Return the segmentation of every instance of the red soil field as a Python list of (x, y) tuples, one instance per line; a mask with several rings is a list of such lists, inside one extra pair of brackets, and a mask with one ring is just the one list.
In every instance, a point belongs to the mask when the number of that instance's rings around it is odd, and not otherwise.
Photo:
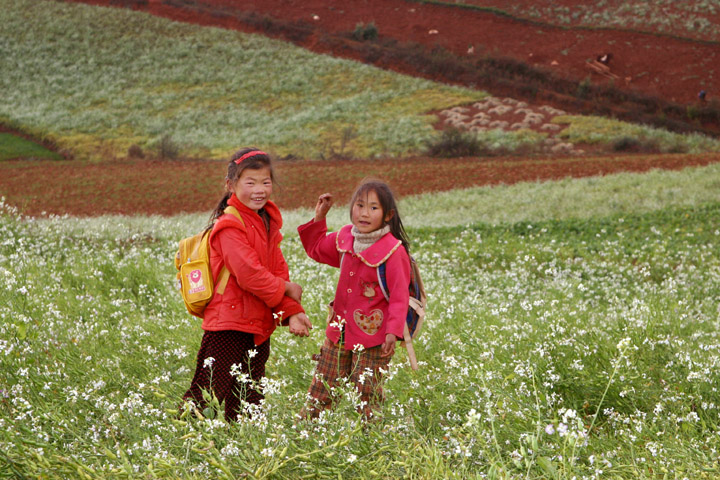
[[(183, 212), (210, 212), (222, 195), (226, 167), (224, 162), (126, 160), (97, 164), (84, 163), (18, 160), (0, 163), (0, 190), (8, 203), (18, 207), (25, 215), (40, 216), (48, 214), (86, 216), (109, 214), (148, 214), (171, 215)], [(523, 159), (515, 158), (497, 158), (480, 160), (476, 158), (438, 159), (424, 158), (322, 162), (275, 162), (278, 184), (272, 197), (282, 208), (313, 207), (318, 195), (328, 191), (334, 193), (339, 203), (346, 203), (358, 182), (366, 176), (379, 177), (389, 182), (399, 196), (483, 185), (508, 184), (524, 181), (537, 181), (603, 175), (623, 171), (642, 172), (654, 169), (678, 169), (720, 162), (719, 154), (687, 155), (637, 155)]]
[[(233, 17), (234, 13), (253, 12), (274, 18), (315, 26), (316, 34), (300, 44), (307, 48), (339, 56), (351, 55), (345, 48), (329, 52), (327, 46), (316, 41), (323, 32), (336, 33), (351, 33), (359, 23), (366, 24), (373, 22), (377, 27), (380, 37), (419, 43), (430, 48), (439, 46), (459, 55), (479, 55), (486, 53), (511, 57), (535, 66), (551, 70), (561, 77), (581, 81), (589, 76), (594, 84), (614, 81), (590, 70), (587, 61), (605, 53), (612, 53), (611, 72), (619, 77), (614, 83), (619, 87), (685, 104), (695, 103), (700, 89), (706, 90), (709, 99), (720, 96), (720, 49), (717, 42), (685, 39), (664, 35), (612, 29), (569, 28), (513, 19), (492, 13), (451, 6), (436, 5), (406, 0), (367, 0), (348, 2), (323, 0), (71, 0), (98, 5), (134, 4), (135, 8), (176, 20), (254, 32), (259, 30)], [(534, 0), (513, 0), (513, 10), (533, 7)], [(561, 4), (570, 8), (580, 1), (562, 0)], [(488, 0), (473, 3), (492, 6), (499, 3)], [(409, 74), (408, 65), (397, 65), (397, 69)], [(473, 54), (467, 53), (470, 46), (475, 48)]]
[[(337, 2), (329, 0), (69, 0), (99, 5), (127, 5), (176, 20), (269, 34), (241, 21), (242, 13), (253, 12), (313, 29), (314, 33), (295, 43), (319, 52), (352, 57), (355, 53), (338, 43), (319, 41), (324, 33), (343, 34), (353, 31), (358, 23), (375, 23), (381, 38), (413, 42), (430, 49), (439, 46), (461, 56), (489, 54), (507, 56), (553, 71), (558, 77), (580, 81), (589, 77), (593, 83), (603, 84), (611, 81), (587, 69), (587, 61), (602, 53), (613, 52), (611, 71), (619, 77), (616, 86), (686, 104), (697, 102), (697, 91), (705, 89), (711, 101), (718, 90), (718, 44), (627, 31), (572, 29), (509, 19), (495, 14), (403, 0), (365, 0), (353, 2)], [(89, 216), (105, 214), (151, 214), (170, 215), (182, 212), (210, 211), (222, 194), (225, 162), (116, 159), (99, 164), (67, 161), (57, 162), (19, 160), (0, 163), (0, 194), (27, 215), (62, 214)], [(610, 174), (622, 171), (643, 172), (654, 168), (677, 169), (720, 162), (719, 154), (689, 155), (633, 155), (514, 158), (464, 158), (451, 160), (424, 158), (322, 162), (276, 162), (280, 186), (272, 196), (282, 208), (311, 207), (320, 193), (331, 190), (341, 203), (347, 201), (358, 180), (368, 175), (386, 179), (400, 196), (463, 187)], [(411, 65), (401, 62), (386, 67), (414, 75)], [(515, 0), (517, 4), (532, 5), (532, 0)], [(503, 97), (509, 92), (489, 92)]]

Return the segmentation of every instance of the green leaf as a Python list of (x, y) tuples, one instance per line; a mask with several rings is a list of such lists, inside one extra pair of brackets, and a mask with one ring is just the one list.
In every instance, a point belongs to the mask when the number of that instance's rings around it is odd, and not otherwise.
[(552, 478), (558, 478), (557, 471), (553, 462), (548, 457), (540, 456), (537, 461), (540, 467)]
[(17, 336), (19, 340), (25, 340), (27, 335), (27, 326), (24, 322), (20, 324), (16, 324), (17, 332)]

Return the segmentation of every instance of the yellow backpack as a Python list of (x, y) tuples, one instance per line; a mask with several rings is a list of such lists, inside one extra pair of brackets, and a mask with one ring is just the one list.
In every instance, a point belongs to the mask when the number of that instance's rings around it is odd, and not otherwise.
[[(210, 264), (210, 252), (209, 237), (212, 229), (207, 229), (195, 235), (181, 240), (175, 259), (175, 265), (178, 270), (177, 279), (181, 294), (188, 312), (196, 317), (203, 318), (205, 308), (212, 298), (215, 292), (223, 294), (230, 276), (229, 271), (224, 265), (220, 272), (215, 287)], [(244, 224), (239, 212), (235, 207), (229, 206), (224, 210), (224, 213), (232, 214)]]

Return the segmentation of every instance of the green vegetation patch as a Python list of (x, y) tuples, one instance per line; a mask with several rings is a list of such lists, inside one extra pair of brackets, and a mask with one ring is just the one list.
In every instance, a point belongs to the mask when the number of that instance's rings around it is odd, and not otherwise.
[[(97, 152), (124, 154), (133, 143), (145, 149), (158, 149), (163, 137), (172, 139), (182, 155), (195, 154), (222, 158), (245, 143), (264, 147), (277, 154), (323, 158), (342, 147), (356, 156), (397, 155), (419, 150), (432, 134), (434, 117), (423, 113), (480, 99), (485, 93), (442, 85), (377, 69), (359, 63), (315, 54), (289, 44), (254, 35), (175, 22), (130, 10), (37, 0), (0, 0), (3, 16), (0, 44), (5, 45), (0, 61), (0, 115), (38, 134), (51, 135), (62, 147), (90, 157)], [(344, 131), (352, 125), (355, 135), (350, 144)]]
[(0, 161), (5, 160), (23, 158), (37, 158), (57, 160), (62, 159), (60, 155), (47, 149), (36, 143), (22, 138), (12, 134), (0, 132)]
[(552, 121), (559, 124), (569, 124), (569, 126), (560, 133), (561, 137), (573, 143), (610, 144), (627, 139), (636, 139), (642, 143), (651, 145), (657, 150), (664, 153), (673, 152), (679, 152), (692, 153), (720, 151), (720, 140), (699, 134), (681, 134), (643, 125), (638, 125), (603, 117), (566, 115), (554, 117)]

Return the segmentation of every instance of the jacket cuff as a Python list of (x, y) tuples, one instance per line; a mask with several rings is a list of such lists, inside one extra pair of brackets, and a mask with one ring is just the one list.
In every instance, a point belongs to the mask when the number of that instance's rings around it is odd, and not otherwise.
[(304, 308), (300, 304), (286, 296), (281, 304), (281, 305), (274, 309), (274, 314), (281, 314), (281, 318), (276, 318), (276, 325), (281, 326), (287, 326), (289, 323), (289, 319), (290, 317), (299, 313), (305, 313)]
[(327, 223), (326, 219), (321, 220), (316, 222), (313, 218), (308, 222), (304, 224), (297, 227), (298, 232), (301, 233), (306, 230), (313, 230), (322, 229), (327, 227)]
[(280, 277), (276, 277), (277, 287), (276, 291), (266, 304), (271, 308), (276, 308), (282, 301), (285, 295), (285, 280)]
[(400, 339), (402, 340), (404, 337), (404, 322), (397, 328), (391, 328), (385, 331), (387, 332), (385, 333), (389, 333), (394, 335)]

